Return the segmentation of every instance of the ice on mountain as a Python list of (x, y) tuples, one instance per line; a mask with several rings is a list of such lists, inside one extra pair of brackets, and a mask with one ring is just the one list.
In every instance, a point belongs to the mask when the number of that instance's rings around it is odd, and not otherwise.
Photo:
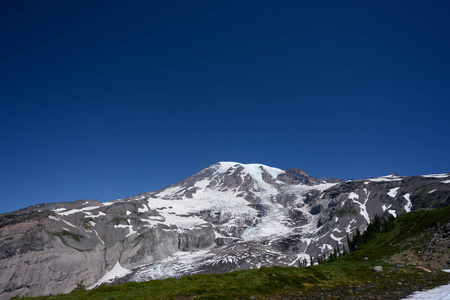
[(214, 174), (220, 174), (225, 173), (231, 169), (239, 167), (243, 167), (243, 172), (244, 172), (250, 175), (254, 178), (258, 180), (262, 180), (262, 175), (264, 171), (268, 173), (272, 178), (276, 179), (278, 175), (283, 173), (284, 171), (280, 169), (271, 167), (265, 165), (259, 164), (242, 164), (235, 162), (218, 162), (219, 167)]
[(95, 215), (90, 212), (86, 211), (84, 212), (85, 214), (85, 218), (97, 218), (102, 216), (106, 216), (106, 214), (100, 211), (96, 212), (98, 213), (96, 214)]
[[(346, 236), (370, 221), (369, 209), (381, 209), (395, 215), (397, 211), (390, 209), (393, 204), (378, 201), (379, 194), (376, 181), (389, 187), (387, 194), (392, 198), (397, 197), (400, 187), (390, 188), (403, 178), (391, 175), (360, 181), (347, 182), (350, 187), (353, 183), (357, 188), (344, 189), (344, 194), (339, 186), (333, 189), (338, 183), (327, 183), (323, 180), (311, 179), (310, 182), (300, 183), (305, 173), (299, 171), (290, 177), (282, 170), (259, 164), (241, 164), (233, 162), (222, 162), (211, 166), (176, 184), (154, 193), (147, 193), (125, 199), (121, 202), (137, 201), (134, 204), (139, 214), (139, 218), (130, 218), (127, 222), (134, 221), (135, 225), (116, 224), (117, 233), (126, 238), (150, 228), (158, 226), (158, 230), (169, 231), (162, 224), (169, 226), (173, 234), (185, 234), (196, 226), (212, 226), (210, 238), (215, 248), (192, 252), (181, 252), (151, 265), (142, 265), (140, 269), (135, 269), (131, 280), (142, 280), (182, 276), (205, 271), (205, 262), (216, 265), (223, 264), (219, 270), (229, 264), (231, 269), (242, 262), (248, 268), (264, 265), (278, 264), (284, 259), (283, 264), (294, 264), (300, 259), (306, 258), (309, 264), (309, 254), (331, 251), (336, 243), (342, 244)], [(88, 207), (77, 210), (56, 209), (56, 214), (69, 216), (81, 210), (88, 217), (96, 207)], [(244, 245), (258, 245), (253, 253), (239, 253)], [(121, 214), (131, 217), (136, 211), (127, 203)], [(346, 211), (350, 210), (352, 214), (330, 214), (330, 207)], [(288, 257), (280, 251), (284, 246), (295, 251)], [(405, 205), (405, 210), (411, 209), (411, 202), (407, 193), (404, 198), (409, 202)], [(319, 213), (312, 215), (309, 211), (316, 206), (321, 207)], [(287, 244), (291, 239), (295, 241), (295, 245)], [(224, 251), (235, 251), (228, 255)], [(383, 186), (384, 194), (386, 200), (386, 191)], [(355, 212), (355, 219), (350, 219)], [(93, 228), (98, 238), (104, 243)], [(374, 190), (372, 198), (370, 190)]]
[(90, 289), (100, 285), (100, 284), (114, 280), (115, 278), (122, 277), (130, 273), (130, 270), (127, 269), (121, 266), (121, 265), (118, 261), (113, 268), (105, 274), (102, 278), (89, 288)]
[(313, 190), (324, 191), (338, 184), (339, 183), (323, 183), (319, 184), (311, 186), (303, 186), (303, 189), (308, 190)]
[(199, 272), (199, 267), (201, 266), (200, 261), (215, 256), (208, 251), (210, 250), (199, 250), (194, 252), (177, 252), (170, 256), (152, 265), (147, 266), (137, 271), (130, 279), (134, 281), (143, 281), (155, 279), (163, 279), (173, 277), (177, 278), (182, 276), (195, 274)]

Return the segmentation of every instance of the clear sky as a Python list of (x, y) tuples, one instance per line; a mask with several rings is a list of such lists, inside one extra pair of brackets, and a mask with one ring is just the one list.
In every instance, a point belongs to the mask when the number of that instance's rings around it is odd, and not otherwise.
[(159, 189), (176, 182), (218, 161), (235, 161), (245, 163), (260, 163), (283, 169), (300, 167), (312, 176), (358, 179), (396, 173), (403, 176), (445, 172), (450, 172), (450, 54), (450, 1), (148, 1), (51, 1), (6, 0), (0, 3), (0, 181), (1, 213), (40, 203), (71, 201), (84, 198), (108, 201)]

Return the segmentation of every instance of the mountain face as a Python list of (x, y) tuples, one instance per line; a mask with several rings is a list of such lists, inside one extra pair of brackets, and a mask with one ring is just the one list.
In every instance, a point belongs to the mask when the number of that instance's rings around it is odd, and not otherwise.
[(299, 169), (282, 170), (258, 164), (243, 164), (228, 162), (220, 162), (162, 190), (104, 203), (93, 200), (38, 205), (0, 216), (0, 299), (27, 294), (31, 296), (71, 292), (80, 282), (90, 288), (106, 282), (137, 281), (178, 277), (198, 273), (218, 273), (276, 265), (285, 266), (296, 265), (299, 259), (321, 256), (331, 251), (337, 244), (341, 248), (347, 245), (346, 237), (358, 229), (363, 230), (374, 215), (386, 217), (424, 208), (434, 208), (450, 205), (450, 173), (407, 177), (401, 177), (394, 174), (382, 177), (353, 181), (312, 177)]

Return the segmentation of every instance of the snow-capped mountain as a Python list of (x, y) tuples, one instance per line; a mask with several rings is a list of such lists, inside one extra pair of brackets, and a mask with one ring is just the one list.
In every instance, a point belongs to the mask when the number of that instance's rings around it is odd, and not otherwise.
[(37, 295), (62, 293), (72, 290), (82, 279), (85, 285), (93, 287), (105, 282), (132, 280), (136, 281), (181, 276), (197, 273), (214, 273), (276, 265), (296, 265), (299, 259), (319, 256), (332, 250), (337, 244), (341, 248), (346, 245), (346, 237), (358, 229), (363, 230), (375, 213), (382, 217), (401, 214), (416, 209), (450, 205), (450, 173), (400, 178), (394, 174), (382, 177), (347, 182), (337, 179), (315, 178), (298, 169), (283, 170), (259, 164), (243, 164), (231, 162), (220, 162), (164, 189), (106, 203), (82, 200), (69, 203), (42, 204), (0, 216), (0, 288), (0, 300), (19, 294)]

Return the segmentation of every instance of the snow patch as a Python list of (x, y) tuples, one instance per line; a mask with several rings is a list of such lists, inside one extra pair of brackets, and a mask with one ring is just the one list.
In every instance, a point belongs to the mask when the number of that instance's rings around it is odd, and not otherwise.
[(436, 189), (431, 190), (433, 191), (428, 192), (428, 194), (430, 194), (436, 191)]
[(359, 195), (353, 192), (351, 192), (348, 197), (350, 200), (355, 200), (359, 199)]
[(411, 211), (412, 203), (410, 199), (410, 194), (408, 193), (409, 194), (405, 194), (403, 197), (407, 200), (407, 204), (404, 207), (404, 208), (406, 212), (410, 212)]
[(346, 229), (345, 227), (346, 233), (350, 234), (352, 232), (352, 228), (351, 224), (356, 223), (357, 223), (355, 219), (352, 219), (346, 227)]
[(129, 233), (125, 236), (128, 237), (138, 232), (134, 231), (132, 226), (131, 225), (127, 228), (129, 228)]
[(393, 198), (396, 197), (398, 191), (400, 187), (396, 187), (398, 188), (394, 188), (390, 189), (390, 191), (388, 193), (389, 196)]
[(441, 181), (441, 182), (446, 184), (450, 183), (450, 180), (444, 180), (446, 181)]
[(72, 227), (77, 228), (75, 225), (70, 222), (67, 221), (63, 219), (59, 219), (62, 221), (66, 224)]
[(430, 299), (437, 300), (450, 300), (450, 284), (445, 285), (425, 291), (417, 291), (412, 294), (404, 299), (418, 300), (421, 299), (426, 300)]
[(388, 210), (388, 211), (392, 216), (397, 217), (397, 215), (395, 210)]
[(94, 232), (103, 245), (105, 245), (105, 243), (100, 237), (97, 231), (94, 229)]
[(383, 203), (382, 210), (383, 208), (383, 212), (390, 208), (392, 205), (392, 204), (388, 206), (384, 204)]
[(350, 234), (352, 231), (351, 225), (349, 224), (348, 224), (345, 229), (348, 234)]
[(147, 205), (143, 204), (143, 208), (138, 208), (138, 212), (140, 213), (144, 213), (149, 211), (149, 209)]
[(56, 221), (61, 221), (68, 225), (69, 226), (76, 228), (78, 228), (75, 225), (70, 222), (66, 221), (66, 220), (55, 217), (50, 215), (50, 216), (47, 217), (50, 219)]
[(331, 233), (330, 236), (332, 239), (336, 241), (340, 244), (342, 244), (341, 240), (346, 236), (342, 237), (339, 238), (335, 236), (333, 235), (335, 234)]
[(334, 249), (331, 245), (327, 244), (323, 243), (325, 244), (323, 244), (318, 248), (320, 248), (322, 252), (324, 252), (328, 250), (332, 250)]
[[(360, 198), (357, 194), (353, 193), (350, 193), (349, 198), (351, 200), (355, 203), (360, 207), (360, 214), (366, 219), (367, 223), (370, 223), (370, 219), (369, 215), (367, 211), (366, 205), (369, 199), (370, 191), (368, 193), (367, 189), (364, 189), (365, 193), (366, 193), (366, 197), (363, 204), (355, 200)], [(350, 196), (354, 196), (351, 194), (354, 194), (359, 197), (358, 198), (350, 198)]]

